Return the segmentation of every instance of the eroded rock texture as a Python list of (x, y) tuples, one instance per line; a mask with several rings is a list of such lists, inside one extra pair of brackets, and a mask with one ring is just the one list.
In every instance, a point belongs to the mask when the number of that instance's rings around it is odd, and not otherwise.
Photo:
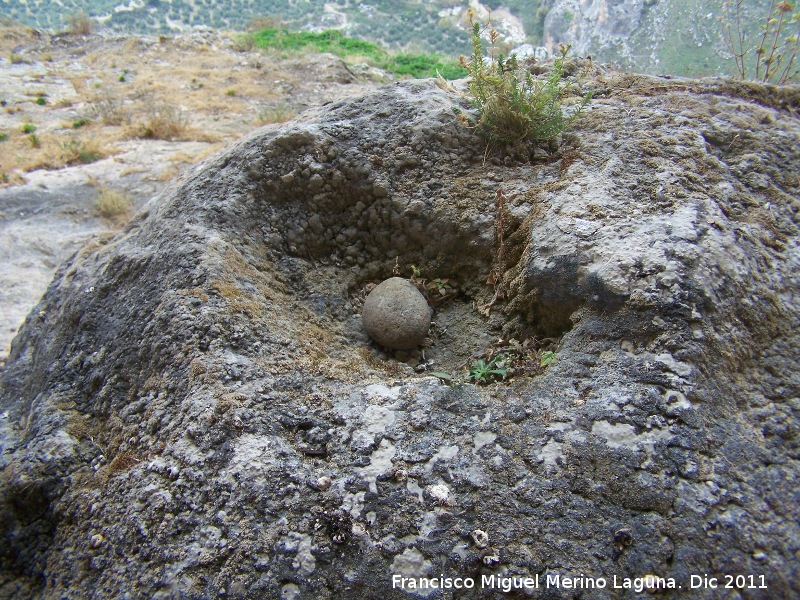
[[(283, 127), (261, 129), (176, 182), (118, 237), (83, 249), (64, 265), (21, 331), (2, 375), (0, 553), (4, 597), (233, 598), (403, 598), (408, 593), (392, 587), (392, 575), (475, 577), (477, 588), (454, 597), (489, 597), (480, 575), (625, 577), (670, 576), (687, 591), (691, 574), (764, 576), (769, 589), (740, 590), (745, 599), (799, 595), (798, 321), (800, 128), (797, 89), (647, 78), (597, 70), (584, 85), (597, 95), (558, 151), (527, 162), (493, 160), (477, 137), (453, 118), (452, 107), (466, 102), (426, 81), (389, 86), (358, 100), (336, 102)], [(398, 267), (417, 266), (427, 278), (456, 279), (461, 295), (437, 307), (425, 357), (433, 371), (455, 367), (498, 336), (558, 338), (557, 362), (538, 375), (486, 386), (451, 386), (380, 355), (361, 328), (363, 286), (387, 278)], [(572, 597), (573, 590), (539, 588), (528, 593), (539, 598)], [(632, 590), (592, 590), (591, 598), (634, 597)], [(496, 228), (498, 187), (508, 200)], [(697, 589), (692, 597), (718, 597), (715, 590)]]

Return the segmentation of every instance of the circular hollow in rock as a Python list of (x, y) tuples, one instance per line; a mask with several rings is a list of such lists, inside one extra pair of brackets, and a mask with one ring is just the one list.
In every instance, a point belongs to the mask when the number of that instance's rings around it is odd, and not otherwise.
[(393, 277), (379, 284), (369, 295), (364, 304), (362, 318), (365, 329), (372, 339), (386, 348), (396, 350), (406, 350), (414, 348), (423, 342), (430, 327), (432, 312), (424, 297), (413, 284), (403, 278)]

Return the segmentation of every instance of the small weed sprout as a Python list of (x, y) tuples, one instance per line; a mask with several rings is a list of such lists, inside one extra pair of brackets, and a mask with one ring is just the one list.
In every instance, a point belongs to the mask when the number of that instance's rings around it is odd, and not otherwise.
[(540, 367), (547, 367), (556, 362), (557, 358), (555, 352), (551, 351), (546, 351), (541, 354), (540, 359)]
[(515, 339), (499, 339), (479, 355), (473, 354), (473, 361), (464, 363), (455, 373), (433, 372), (429, 373), (452, 387), (468, 383), (484, 385), (500, 381), (506, 381), (518, 377), (529, 377), (543, 374), (545, 370), (557, 361), (555, 350), (547, 350), (543, 349), (555, 341), (549, 337), (542, 340), (531, 337), (522, 342)]
[[(472, 21), (472, 58), (461, 57), (461, 64), (468, 72), (471, 79), (469, 86), (472, 103), (478, 110), (478, 121), (471, 124), (463, 114), (458, 115), (459, 119), (474, 127), (486, 140), (510, 145), (528, 141), (536, 143), (548, 142), (566, 130), (590, 100), (590, 94), (584, 95), (576, 108), (569, 115), (565, 115), (561, 101), (565, 88), (561, 85), (565, 76), (564, 61), (568, 47), (555, 62), (549, 75), (545, 80), (536, 79), (528, 70), (521, 68), (514, 53), (509, 58), (501, 54), (485, 59), (483, 53), (482, 31), (479, 23)], [(493, 46), (499, 41), (499, 34), (492, 28), (489, 32), (489, 39)]]
[(43, 106), (47, 104), (47, 99), (43, 96), (38, 96), (35, 101), (36, 105)]
[(487, 361), (481, 359), (477, 360), (471, 364), (467, 378), (468, 380), (478, 384), (486, 384), (498, 379), (505, 379), (508, 374), (508, 368), (506, 368), (506, 357), (502, 354), (498, 354)]
[(33, 124), (29, 123), (25, 123), (22, 127), (22, 133), (25, 134), (30, 134), (34, 133), (37, 129), (37, 127)]

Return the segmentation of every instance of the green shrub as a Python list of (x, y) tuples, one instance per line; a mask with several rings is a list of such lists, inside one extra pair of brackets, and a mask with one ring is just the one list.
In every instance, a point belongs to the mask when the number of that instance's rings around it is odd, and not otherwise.
[(22, 133), (25, 134), (30, 134), (36, 131), (37, 127), (33, 124), (29, 123), (25, 123), (22, 127)]
[[(480, 134), (491, 141), (511, 144), (525, 141), (544, 142), (553, 139), (566, 130), (590, 99), (590, 94), (584, 95), (576, 108), (568, 116), (564, 112), (561, 101), (563, 90), (562, 83), (565, 75), (564, 64), (567, 48), (562, 53), (562, 58), (556, 59), (547, 79), (537, 79), (527, 70), (520, 67), (515, 56), (507, 58), (501, 54), (487, 62), (484, 58), (480, 24), (473, 23), (472, 43), (473, 49), (471, 60), (461, 57), (461, 63), (472, 77), (469, 86), (473, 104), (478, 109), (479, 119), (474, 125)], [(492, 29), (490, 38), (493, 44), (499, 36)]]
[(88, 119), (84, 118), (80, 118), (72, 123), (72, 128), (74, 129), (78, 129), (92, 122)]
[(0, 132), (0, 142), (2, 142), (7, 141), (9, 137), (7, 133), (3, 132)]
[(38, 96), (35, 101), (36, 104), (42, 106), (46, 105), (47, 102), (45, 97), (43, 96)]
[(301, 50), (309, 47), (319, 52), (330, 52), (338, 55), (361, 54), (368, 56), (379, 57), (383, 52), (380, 47), (372, 43), (347, 37), (337, 30), (328, 30), (318, 33), (303, 31), (291, 32), (285, 29), (265, 29), (254, 34), (254, 45), (258, 48), (272, 48), (280, 50)]
[(723, 15), (719, 18), (722, 24), (724, 41), (728, 49), (733, 55), (740, 78), (744, 80), (750, 78), (749, 73), (754, 73), (753, 80), (781, 84), (789, 83), (796, 80), (800, 72), (797, 60), (800, 47), (800, 11), (795, 11), (795, 5), (787, 1), (776, 2), (772, 1), (760, 27), (761, 32), (757, 45), (748, 39), (748, 24), (744, 10), (745, 0), (731, 0), (723, 4)]
[(96, 22), (85, 13), (81, 11), (80, 12), (73, 14), (67, 16), (67, 28), (70, 34), (85, 36), (89, 35), (95, 30)]
[(460, 79), (467, 75), (466, 69), (453, 62), (443, 62), (442, 57), (434, 54), (398, 54), (391, 55), (378, 63), (379, 67), (400, 76), (406, 75), (415, 78), (424, 78), (435, 77), (439, 74), (446, 79)]

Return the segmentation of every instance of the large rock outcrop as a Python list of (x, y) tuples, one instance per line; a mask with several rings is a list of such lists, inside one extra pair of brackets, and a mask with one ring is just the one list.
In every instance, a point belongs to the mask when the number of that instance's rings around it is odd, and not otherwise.
[[(525, 163), (492, 159), (477, 136), (454, 120), (452, 106), (466, 101), (427, 82), (402, 83), (324, 107), (284, 126), (262, 129), (178, 179), (118, 236), (84, 248), (63, 266), (18, 335), (2, 376), (0, 537), (1, 592), (5, 597), (230, 598), (443, 598), (453, 595), (393, 587), (393, 577), (473, 577), (477, 585), (456, 597), (491, 597), (489, 576), (540, 577), (540, 588), (516, 591), (517, 597), (572, 598), (563, 577), (606, 578), (609, 587), (585, 591), (588, 598), (634, 597), (634, 589), (611, 589), (612, 581), (656, 575), (688, 592), (692, 575), (750, 575), (758, 586), (738, 592), (747, 599), (800, 595), (798, 470), (800, 207), (799, 89), (644, 77), (597, 70), (583, 79), (596, 97), (558, 150)], [(458, 292), (436, 306), (432, 332), (415, 369), (381, 353), (361, 329), (364, 287), (413, 266), (428, 280), (452, 281)], [(558, 362), (505, 383), (447, 386), (425, 372), (455, 369), (498, 337), (552, 339)], [(718, 597), (718, 590), (699, 587), (691, 597)], [(561, 587), (545, 586), (547, 575), (560, 577)], [(507, 199), (498, 214), (498, 187)]]

